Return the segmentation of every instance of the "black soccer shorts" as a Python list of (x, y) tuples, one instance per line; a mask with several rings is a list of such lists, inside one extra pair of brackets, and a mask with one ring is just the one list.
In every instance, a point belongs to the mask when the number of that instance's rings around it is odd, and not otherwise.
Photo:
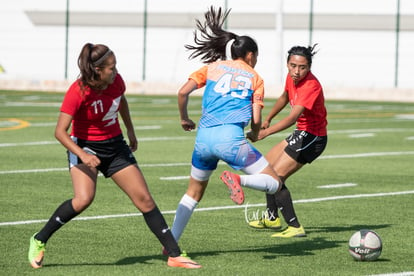
[[(78, 146), (82, 148), (87, 152), (96, 155), (100, 159), (101, 163), (97, 168), (106, 178), (111, 177), (115, 173), (128, 166), (132, 164), (138, 164), (132, 152), (121, 134), (113, 138), (107, 140), (101, 141), (90, 141), (79, 139), (73, 136), (72, 139)], [(82, 163), (81, 159), (72, 153), (68, 151), (68, 159), (70, 168), (75, 165)]]
[(320, 156), (324, 150), (327, 144), (327, 136), (316, 136), (305, 131), (295, 130), (292, 134), (285, 139), (288, 144), (284, 150), (292, 158), (299, 163), (303, 164), (310, 163)]

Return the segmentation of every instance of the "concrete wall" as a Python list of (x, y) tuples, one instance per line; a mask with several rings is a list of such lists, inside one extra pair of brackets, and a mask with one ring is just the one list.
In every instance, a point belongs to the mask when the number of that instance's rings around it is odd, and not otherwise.
[[(414, 62), (412, 51), (414, 43), (414, 0), (401, 0), (398, 45), (397, 49), (396, 16), (396, 0), (323, 0), (313, 1), (313, 29), (310, 33), (310, 0), (255, 0), (253, 5), (250, 0), (149, 0), (148, 5), (146, 41), (144, 45), (143, 18), (143, 0), (70, 0), (69, 14), (70, 26), (66, 38), (66, 0), (38, 0), (34, 1), (14, 0), (1, 7), (0, 15), (0, 89), (12, 89), (64, 91), (79, 74), (76, 62), (81, 47), (87, 42), (108, 44), (116, 54), (120, 72), (128, 84), (128, 90), (132, 93), (174, 93), (189, 74), (201, 65), (200, 60), (188, 60), (188, 53), (182, 45), (193, 42), (194, 18), (202, 18), (208, 6), (227, 6), (232, 9), (226, 28), (238, 34), (246, 34), (255, 38), (259, 46), (259, 58), (256, 69), (264, 79), (268, 97), (279, 96), (286, 71), (286, 53), (291, 46), (318, 43), (318, 52), (314, 58), (312, 70), (324, 87), (327, 99), (350, 99), (404, 101), (413, 101), (414, 80), (411, 67)], [(279, 21), (280, 10), (284, 11), (283, 18)]]

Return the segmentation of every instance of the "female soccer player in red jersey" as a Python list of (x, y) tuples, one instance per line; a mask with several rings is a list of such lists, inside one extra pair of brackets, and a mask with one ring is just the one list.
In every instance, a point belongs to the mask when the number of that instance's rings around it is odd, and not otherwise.
[[(141, 211), (148, 226), (158, 239), (169, 254), (167, 265), (175, 267), (196, 268), (202, 267), (182, 253), (167, 224), (151, 195), (143, 175), (132, 153), (138, 148), (138, 144), (125, 95), (125, 84), (118, 72), (116, 66), (116, 56), (106, 45), (86, 43), (82, 49), (78, 59), (78, 65), (80, 69), (80, 77), (70, 87), (66, 93), (61, 108), (55, 131), (55, 137), (67, 150), (71, 178), (73, 183), (74, 197), (64, 202), (58, 207), (44, 227), (31, 237), (28, 258), (33, 268), (41, 268), (46, 244), (49, 239), (58, 229), (87, 208), (92, 202), (95, 196), (98, 170), (106, 177), (110, 177), (129, 197), (137, 209)], [(129, 146), (124, 139), (118, 119), (119, 111), (127, 131)], [(70, 136), (67, 130), (72, 126)]]
[[(288, 52), (287, 62), (288, 74), (286, 78), (285, 89), (274, 105), (263, 124), (257, 140), (263, 139), (268, 136), (286, 129), (296, 123), (296, 128), (290, 136), (273, 147), (266, 156), (281, 179), (285, 182), (288, 177), (297, 171), (304, 165), (313, 161), (323, 152), (327, 144), (327, 112), (324, 103), (323, 89), (316, 77), (311, 73), (312, 58), (315, 53), (314, 49), (316, 45), (311, 47), (294, 46)], [(257, 221), (252, 221), (248, 224), (255, 228), (270, 228), (277, 229), (282, 227), (278, 213), (279, 208), (288, 226), (284, 231), (272, 235), (272, 237), (301, 237), (306, 236), (305, 230), (300, 224), (295, 213), (290, 193), (285, 184), (283, 184), (280, 192), (274, 195), (266, 195), (267, 203), (267, 216)], [(288, 103), (291, 107), (290, 114), (271, 126), (271, 121)], [(248, 134), (251, 140), (256, 140)]]

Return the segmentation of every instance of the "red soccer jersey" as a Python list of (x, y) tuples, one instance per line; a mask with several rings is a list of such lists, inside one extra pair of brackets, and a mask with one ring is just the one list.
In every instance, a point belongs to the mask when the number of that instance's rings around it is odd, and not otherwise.
[(107, 89), (100, 91), (95, 91), (86, 86), (82, 92), (80, 85), (80, 80), (75, 81), (70, 87), (66, 93), (60, 111), (73, 116), (71, 135), (85, 140), (94, 141), (100, 141), (112, 138), (122, 133), (118, 119), (118, 113), (121, 97), (125, 91), (125, 84), (121, 76), (118, 73), (113, 83), (109, 85)]
[(303, 130), (317, 136), (327, 136), (327, 130), (326, 128), (327, 124), (327, 112), (324, 103), (324, 98), (322, 86), (314, 75), (310, 71), (307, 76), (296, 85), (288, 73), (286, 78), (285, 89), (288, 93), (289, 101), (291, 106), (298, 105), (305, 107), (304, 111), (298, 119), (296, 123), (297, 130)]

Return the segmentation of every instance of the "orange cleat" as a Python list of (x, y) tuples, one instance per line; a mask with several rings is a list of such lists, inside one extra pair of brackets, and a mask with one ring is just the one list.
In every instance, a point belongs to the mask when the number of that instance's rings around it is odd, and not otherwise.
[(201, 268), (202, 266), (189, 258), (189, 257), (184, 253), (177, 257), (169, 257), (167, 262), (168, 266), (173, 267), (179, 267), (193, 269)]
[(224, 171), (221, 175), (221, 179), (228, 188), (230, 193), (230, 197), (233, 201), (234, 202), (239, 205), (243, 204), (244, 200), (244, 193), (240, 184), (240, 176), (237, 174), (232, 173), (228, 171)]

